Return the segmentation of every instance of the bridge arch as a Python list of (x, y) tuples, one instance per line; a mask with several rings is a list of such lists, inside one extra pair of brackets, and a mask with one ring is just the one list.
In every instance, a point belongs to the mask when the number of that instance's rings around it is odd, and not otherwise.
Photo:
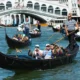
[(31, 16), (29, 17), (36, 19), (34, 20), (38, 20), (42, 23), (48, 22), (46, 20), (38, 15), (30, 13), (20, 13), (26, 15), (26, 17)]

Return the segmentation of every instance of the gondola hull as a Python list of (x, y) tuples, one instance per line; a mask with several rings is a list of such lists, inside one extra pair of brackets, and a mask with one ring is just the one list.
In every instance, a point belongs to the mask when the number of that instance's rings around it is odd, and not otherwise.
[(66, 55), (62, 57), (59, 57), (55, 59), (45, 59), (39, 60), (29, 57), (31, 56), (21, 55), (17, 55), (17, 58), (16, 55), (12, 56), (14, 55), (9, 55), (3, 54), (1, 51), (0, 54), (0, 67), (8, 69), (15, 69), (13, 70), (19, 69), (34, 70), (39, 69), (43, 69), (41, 70), (46, 69), (51, 69), (56, 67), (62, 65), (66, 64), (71, 63), (76, 56), (79, 49), (79, 47), (77, 44), (75, 48), (73, 51), (69, 51), (71, 54), (67, 56)]
[(39, 36), (41, 36), (41, 32), (37, 33), (39, 34), (29, 33), (31, 38), (41, 37)]
[(9, 47), (12, 48), (21, 48), (29, 46), (31, 43), (31, 39), (30, 39), (25, 42), (18, 41), (13, 39), (9, 38), (7, 34), (6, 35), (6, 41)]
[(79, 41), (80, 41), (80, 35), (75, 35), (76, 40)]

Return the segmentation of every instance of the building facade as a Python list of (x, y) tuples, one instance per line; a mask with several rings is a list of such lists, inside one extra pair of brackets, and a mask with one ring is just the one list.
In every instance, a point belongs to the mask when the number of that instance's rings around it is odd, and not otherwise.
[[(24, 7), (28, 8), (32, 10), (33, 9), (36, 11), (38, 11), (46, 13), (49, 15), (49, 14), (52, 15), (53, 15), (57, 17), (55, 19), (50, 18), (48, 17), (48, 19), (45, 17), (47, 17), (48, 16), (44, 17), (45, 16), (41, 16), (45, 18), (47, 19), (46, 20), (55, 20), (57, 22), (61, 21), (56, 19), (60, 18), (60, 20), (62, 16), (65, 17), (66, 16), (67, 18), (67, 15), (70, 11), (73, 15), (74, 16), (79, 17), (80, 15), (80, 10), (79, 3), (80, 5), (80, 0), (43, 0), (45, 1), (41, 0), (0, 0), (0, 11), (8, 10), (13, 8), (17, 9), (18, 8), (23, 9)], [(10, 13), (7, 17), (7, 25), (9, 23), (13, 23), (12, 15), (13, 16), (14, 14), (14, 17), (17, 17), (16, 15), (18, 15), (19, 23), (18, 21), (19, 25), (22, 21), (21, 20), (23, 20), (19, 18), (21, 18), (21, 15), (20, 14), (16, 14)], [(5, 15), (1, 16), (2, 17), (2, 21), (4, 24), (4, 19)], [(24, 16), (26, 15), (22, 15), (24, 20), (23, 21), (24, 21), (26, 17)], [(18, 23), (16, 21), (18, 20), (15, 18), (14, 19), (15, 21), (13, 22)], [(63, 17), (62, 20), (64, 20)], [(59, 17), (56, 16), (61, 16)], [(8, 18), (9, 17), (11, 18)]]

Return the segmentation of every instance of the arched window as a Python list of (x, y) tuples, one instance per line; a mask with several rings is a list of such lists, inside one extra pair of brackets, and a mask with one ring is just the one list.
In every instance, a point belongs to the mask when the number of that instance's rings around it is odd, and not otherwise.
[(11, 2), (9, 0), (6, 4), (6, 9), (13, 7), (12, 6)]
[(47, 9), (45, 4), (42, 4), (41, 9), (41, 10), (46, 12), (46, 8)]
[(57, 7), (55, 9), (55, 14), (60, 14), (60, 9), (61, 8)]
[(34, 9), (39, 10), (40, 8), (40, 7), (39, 3), (35, 3), (34, 5)]
[(5, 10), (5, 5), (2, 3), (0, 3), (0, 10)]
[(31, 1), (28, 1), (27, 6), (27, 7), (32, 8), (33, 8), (33, 5)]
[(62, 10), (62, 15), (68, 16), (67, 15), (67, 10), (65, 9)]
[(51, 6), (48, 7), (48, 12), (53, 13), (53, 7)]

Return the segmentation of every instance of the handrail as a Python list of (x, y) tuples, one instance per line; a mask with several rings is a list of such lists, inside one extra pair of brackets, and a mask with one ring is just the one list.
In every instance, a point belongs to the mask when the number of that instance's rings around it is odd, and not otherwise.
[[(29, 12), (33, 12), (37, 14), (45, 16), (46, 15), (47, 16), (56, 18), (57, 17), (63, 17), (62, 15), (53, 14), (48, 12), (45, 13), (44, 11), (37, 10), (30, 8), (22, 7), (24, 8), (12, 8), (5, 11), (1, 11), (0, 14), (1, 16), (5, 14), (8, 14), (8, 11), (10, 13), (20, 11), (18, 12), (23, 12), (23, 11), (28, 12), (31, 11)], [(64, 15), (64, 19), (66, 19), (66, 16), (65, 17)]]

